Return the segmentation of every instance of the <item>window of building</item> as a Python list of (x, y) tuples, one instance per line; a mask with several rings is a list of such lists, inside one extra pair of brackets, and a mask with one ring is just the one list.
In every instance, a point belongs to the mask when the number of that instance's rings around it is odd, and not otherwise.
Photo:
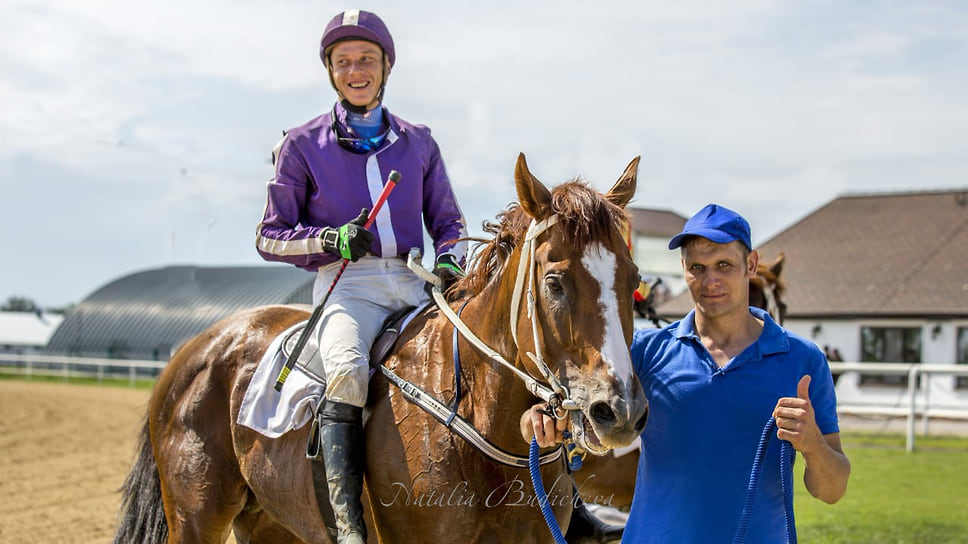
[[(888, 362), (921, 363), (921, 327), (861, 327), (861, 362)], [(862, 375), (860, 385), (871, 385), (908, 386), (908, 375)]]
[[(956, 363), (961, 364), (968, 364), (968, 327), (958, 327), (957, 332), (957, 344)], [(968, 376), (957, 376), (956, 388), (968, 389)]]

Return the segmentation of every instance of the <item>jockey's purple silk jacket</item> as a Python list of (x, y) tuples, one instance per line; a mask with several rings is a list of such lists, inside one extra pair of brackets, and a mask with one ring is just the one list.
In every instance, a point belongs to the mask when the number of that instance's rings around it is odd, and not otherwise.
[[(363, 208), (372, 209), (380, 194), (391, 170), (399, 171), (402, 176), (369, 230), (375, 234), (371, 252), (383, 259), (405, 254), (413, 247), (423, 248), (423, 232), (425, 226), (433, 242), (435, 254), (452, 253), (462, 262), (466, 253), (466, 242), (453, 242), (466, 236), (466, 226), (444, 166), (438, 146), (427, 127), (409, 123), (383, 109), (390, 128), (385, 142), (376, 150), (363, 154), (354, 153), (340, 146), (334, 130), (332, 111), (288, 131), (273, 153), (276, 167), (275, 177), (268, 183), (268, 196), (264, 217), (257, 230), (256, 249), (265, 260), (285, 262), (312, 271), (338, 260), (336, 256), (323, 250), (320, 234), (323, 227), (338, 227), (356, 218)], [(345, 121), (346, 110), (338, 104), (335, 111), (339, 121)]]

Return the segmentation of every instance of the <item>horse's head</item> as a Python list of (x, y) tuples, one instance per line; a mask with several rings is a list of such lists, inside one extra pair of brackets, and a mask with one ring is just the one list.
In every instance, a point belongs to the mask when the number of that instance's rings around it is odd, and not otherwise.
[[(529, 172), (523, 153), (517, 160), (515, 176), (520, 207), (532, 221), (524, 240), (517, 244), (519, 255), (516, 291), (525, 301), (518, 310), (512, 303), (511, 326), (519, 345), (519, 356), (532, 374), (540, 376), (542, 360), (554, 376), (545, 376), (553, 385), (556, 378), (573, 403), (572, 432), (580, 447), (597, 455), (630, 443), (641, 433), (646, 421), (648, 406), (642, 387), (632, 367), (629, 347), (633, 331), (633, 293), (639, 283), (639, 276), (623, 234), (628, 223), (624, 208), (634, 195), (639, 158), (633, 160), (613, 187), (603, 196), (578, 180), (564, 183), (550, 191)], [(528, 310), (528, 298), (533, 298), (533, 311)]]
[(767, 311), (777, 324), (782, 324), (786, 313), (787, 307), (782, 298), (785, 286), (780, 278), (784, 262), (785, 256), (782, 252), (772, 263), (759, 263), (756, 274), (750, 278), (749, 286), (749, 304)]

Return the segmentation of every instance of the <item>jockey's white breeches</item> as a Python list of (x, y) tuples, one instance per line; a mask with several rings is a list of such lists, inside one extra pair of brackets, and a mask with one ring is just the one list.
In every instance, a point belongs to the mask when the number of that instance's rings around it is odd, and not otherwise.
[[(425, 282), (407, 268), (406, 262), (399, 258), (385, 259), (367, 255), (358, 261), (349, 263), (329, 298), (323, 311), (317, 331), (320, 351), (327, 382), (326, 395), (328, 399), (361, 407), (366, 404), (369, 378), (369, 351), (386, 318), (395, 311), (410, 305), (420, 306), (430, 299), (425, 290)], [(313, 302), (316, 306), (326, 294), (342, 263), (338, 261), (320, 269), (314, 284)]]

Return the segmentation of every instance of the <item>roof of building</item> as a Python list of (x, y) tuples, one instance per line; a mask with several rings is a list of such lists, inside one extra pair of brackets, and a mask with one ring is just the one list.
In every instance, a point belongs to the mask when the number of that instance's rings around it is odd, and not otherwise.
[[(787, 317), (896, 317), (968, 317), (968, 189), (942, 191), (875, 194), (849, 194), (837, 198), (757, 247), (762, 259), (771, 260), (781, 253), (786, 255), (782, 276), (786, 289), (784, 300), (788, 306)], [(664, 316), (682, 315), (693, 306), (687, 292), (659, 308)]]
[(180, 345), (220, 319), (244, 308), (270, 304), (310, 303), (315, 275), (289, 266), (218, 267), (173, 266), (130, 274), (111, 282), (93, 293), (70, 310), (48, 343), (48, 352), (88, 356), (165, 360)]
[(626, 211), (630, 216), (632, 224), (632, 229), (634, 233), (645, 236), (670, 238), (681, 231), (688, 219), (672, 211), (629, 207)]
[(22, 346), (41, 347), (45, 346), (54, 331), (63, 319), (63, 315), (47, 313), (27, 312), (0, 312), (0, 345), (11, 346)]

